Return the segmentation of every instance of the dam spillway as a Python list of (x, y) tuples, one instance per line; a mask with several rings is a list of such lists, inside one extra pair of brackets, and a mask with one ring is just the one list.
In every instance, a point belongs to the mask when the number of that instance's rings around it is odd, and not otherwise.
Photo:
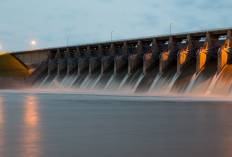
[(30, 76), (24, 79), (24, 86), (35, 89), (46, 90), (66, 91), (70, 90), (75, 91), (114, 92), (123, 93), (121, 92), (134, 93), (154, 93), (154, 95), (160, 95), (169, 93), (182, 94), (217, 94), (230, 95), (232, 91), (231, 87), (232, 83), (231, 67), (232, 63), (232, 50), (230, 46), (232, 42), (231, 32), (232, 28), (225, 28), (213, 30), (182, 33), (132, 39), (105, 42), (54, 48), (29, 51), (15, 52), (10, 53), (16, 58), (26, 65), (29, 71), (31, 70)]

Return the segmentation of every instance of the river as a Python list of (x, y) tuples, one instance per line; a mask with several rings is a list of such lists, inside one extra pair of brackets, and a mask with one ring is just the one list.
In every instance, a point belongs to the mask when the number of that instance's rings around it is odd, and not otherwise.
[(22, 91), (0, 90), (0, 157), (7, 157), (77, 157), (126, 157), (131, 156), (136, 157), (147, 156), (168, 157), (172, 156), (185, 157), (204, 157), (208, 156), (213, 157), (223, 156), (227, 157), (232, 156), (232, 152), (231, 148), (232, 144), (232, 98), (209, 98), (179, 97), (166, 96), (124, 95), (96, 94), (62, 92)]

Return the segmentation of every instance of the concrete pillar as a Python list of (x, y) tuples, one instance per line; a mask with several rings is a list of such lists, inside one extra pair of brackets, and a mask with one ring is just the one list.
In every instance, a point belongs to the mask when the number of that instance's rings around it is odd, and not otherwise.
[(65, 60), (66, 59), (71, 57), (71, 53), (69, 48), (66, 48), (65, 58), (64, 56)]
[(206, 39), (204, 45), (204, 47), (201, 47), (198, 52), (196, 58), (196, 74), (198, 74), (207, 62), (211, 60), (213, 58), (212, 56), (208, 54), (208, 49), (212, 47), (213, 47), (212, 37), (210, 33), (207, 33), (206, 35)]
[(60, 50), (58, 48), (57, 50), (57, 54), (56, 52), (55, 60), (57, 60), (61, 58)]
[[(154, 38), (153, 39), (152, 45), (150, 53), (148, 53), (144, 55), (143, 64), (143, 74), (145, 74), (147, 70), (147, 69), (151, 67), (151, 65), (156, 64), (154, 63), (159, 62), (159, 60), (155, 58), (152, 57), (153, 52), (154, 53), (161, 53), (157, 51), (159, 50), (159, 49), (158, 45), (157, 40), (158, 39)], [(156, 54), (158, 55), (160, 54)]]
[(51, 60), (48, 62), (48, 75), (50, 75), (52, 71), (56, 69), (57, 68), (57, 64), (53, 62), (55, 61)]
[[(114, 64), (114, 62), (105, 57), (106, 58), (102, 59), (101, 64), (101, 75), (103, 75), (106, 69), (113, 64)], [(115, 46), (112, 42), (110, 48), (109, 52), (109, 56), (115, 55), (116, 53)]]
[(187, 38), (185, 46), (185, 49), (189, 49), (189, 50), (195, 47), (193, 45), (193, 40), (191, 35), (189, 34), (187, 34)]
[(97, 57), (103, 56), (104, 54), (102, 47), (102, 45), (100, 43), (98, 46)]
[(52, 57), (51, 50), (48, 50), (48, 55), (47, 53), (46, 61), (48, 61), (52, 59)]
[[(106, 58), (102, 60), (101, 63), (101, 74), (102, 76), (104, 72), (110, 65), (114, 64), (114, 62)], [(109, 52), (109, 56), (112, 56), (116, 54), (116, 51), (114, 43), (111, 43), (110, 49)]]
[(115, 55), (116, 53), (116, 51), (114, 43), (111, 43), (110, 49), (109, 52), (109, 56)]
[(120, 68), (128, 63), (126, 60), (122, 59), (119, 57), (114, 61), (114, 75), (116, 75), (116, 74)]
[(129, 52), (128, 45), (127, 47), (127, 42), (125, 40), (122, 48), (122, 55), (128, 54)]
[(161, 54), (161, 56), (159, 60), (159, 74), (162, 74), (163, 70), (171, 63), (175, 60), (174, 58), (170, 56), (171, 51), (175, 50), (176, 48), (175, 44), (176, 44), (173, 37), (171, 36), (169, 37), (168, 50), (164, 50)]
[(58, 64), (57, 62), (57, 75), (59, 75), (61, 71), (65, 69), (67, 66), (67, 64), (65, 62), (61, 61), (60, 60)]
[(101, 62), (101, 75), (103, 75), (106, 69), (113, 64), (113, 61), (110, 60), (105, 58), (105, 60), (104, 58)]
[[(99, 60), (91, 59), (93, 60), (89, 62), (89, 74), (90, 76), (93, 71), (94, 70), (99, 66), (101, 65), (101, 62), (97, 61)], [(98, 48), (96, 56), (99, 57), (104, 55), (104, 53), (102, 49), (102, 45), (98, 45)]]
[(182, 49), (177, 56), (177, 73), (179, 74), (185, 65), (191, 61), (195, 59), (189, 55), (188, 56), (189, 50), (193, 48), (193, 44), (191, 35), (189, 33), (187, 36), (187, 40), (185, 45), (185, 49)]
[(139, 40), (137, 44), (136, 53), (136, 54), (132, 54), (128, 61), (128, 74), (130, 74), (133, 69), (139, 64), (143, 62), (141, 61), (143, 60), (137, 59), (137, 54), (142, 52), (143, 52), (143, 46), (141, 40)]
[(176, 44), (173, 37), (171, 36), (169, 37), (168, 50), (170, 50), (171, 51), (176, 49), (175, 43)]
[(133, 69), (139, 64), (143, 62), (141, 61), (143, 60), (137, 59), (137, 54), (133, 54), (133, 56), (132, 54), (128, 61), (128, 74), (130, 74)]
[(82, 71), (82, 70), (86, 68), (87, 66), (88, 68), (89, 63), (84, 60), (80, 60), (82, 61), (78, 62), (78, 76)]
[(227, 33), (227, 38), (224, 45), (221, 47), (218, 53), (217, 71), (218, 75), (224, 67), (232, 58), (232, 54), (228, 52), (230, 51), (229, 49), (232, 43), (231, 30), (228, 30)]
[(159, 74), (162, 74), (163, 70), (171, 63), (175, 60), (174, 58), (170, 57), (170, 52), (172, 51), (168, 50), (164, 50), (161, 55), (159, 62)]
[(91, 75), (92, 71), (96, 69), (97, 67), (101, 65), (100, 62), (94, 59), (93, 60), (89, 62), (89, 75)]
[(136, 54), (144, 52), (143, 45), (142, 41), (140, 40), (138, 40), (136, 51)]
[(159, 60), (155, 58), (152, 57), (152, 53), (147, 53), (149, 54), (145, 54), (143, 61), (143, 74), (145, 74), (148, 68), (149, 68), (154, 64), (157, 62), (159, 62)]
[(120, 68), (128, 63), (129, 62), (123, 59), (121, 59), (123, 55), (128, 54), (129, 50), (127, 44), (126, 40), (125, 42), (124, 40), (124, 44), (122, 48), (122, 54), (118, 56), (117, 55), (117, 59), (115, 59), (114, 64), (114, 75), (116, 75), (116, 74)]
[(195, 59), (195, 58), (192, 57), (188, 55), (189, 51), (188, 53), (188, 49), (186, 50), (184, 49), (180, 51), (177, 57), (177, 73), (179, 74), (186, 64)]
[(76, 51), (74, 57), (74, 58), (78, 58), (82, 56), (81, 55), (80, 48), (78, 47), (76, 47)]
[(85, 56), (85, 57), (89, 57), (93, 54), (92, 53), (90, 45), (87, 46), (87, 50)]
[(77, 67), (78, 63), (73, 61), (74, 60), (69, 60), (67, 63), (67, 75), (69, 75), (71, 71), (75, 69)]
[(151, 52), (155, 52), (159, 50), (158, 43), (156, 38), (153, 38), (152, 47), (151, 48)]

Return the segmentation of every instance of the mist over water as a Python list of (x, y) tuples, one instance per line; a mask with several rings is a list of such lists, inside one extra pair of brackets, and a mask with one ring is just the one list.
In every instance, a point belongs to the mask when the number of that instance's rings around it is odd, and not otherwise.
[(232, 112), (231, 99), (213, 98), (165, 97), (121, 95), (87, 94), (83, 94), (61, 92), (7, 91), (0, 91), (0, 155), (4, 157), (24, 156), (25, 157), (46, 157), (55, 156), (59, 157), (72, 156), (92, 156), (96, 157), (109, 156), (115, 157), (122, 156), (131, 156), (135, 157), (148, 156), (160, 156), (167, 157), (174, 156), (203, 157), (208, 156), (213, 157), (224, 156), (226, 157), (231, 155), (232, 135), (231, 131), (232, 127), (231, 112)]

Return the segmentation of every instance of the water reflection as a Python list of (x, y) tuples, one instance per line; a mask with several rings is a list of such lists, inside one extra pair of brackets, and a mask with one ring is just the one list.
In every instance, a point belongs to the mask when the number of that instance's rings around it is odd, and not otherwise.
[(23, 152), (22, 156), (28, 156), (33, 157), (40, 156), (40, 149), (39, 144), (40, 136), (39, 115), (38, 110), (39, 106), (38, 101), (36, 95), (27, 95), (29, 96), (25, 96), (24, 109), (25, 109), (24, 116), (24, 121), (23, 134), (24, 132), (23, 139)]
[(0, 152), (2, 152), (2, 150), (4, 143), (4, 136), (3, 127), (4, 129), (3, 125), (4, 121), (3, 106), (3, 98), (0, 97)]

